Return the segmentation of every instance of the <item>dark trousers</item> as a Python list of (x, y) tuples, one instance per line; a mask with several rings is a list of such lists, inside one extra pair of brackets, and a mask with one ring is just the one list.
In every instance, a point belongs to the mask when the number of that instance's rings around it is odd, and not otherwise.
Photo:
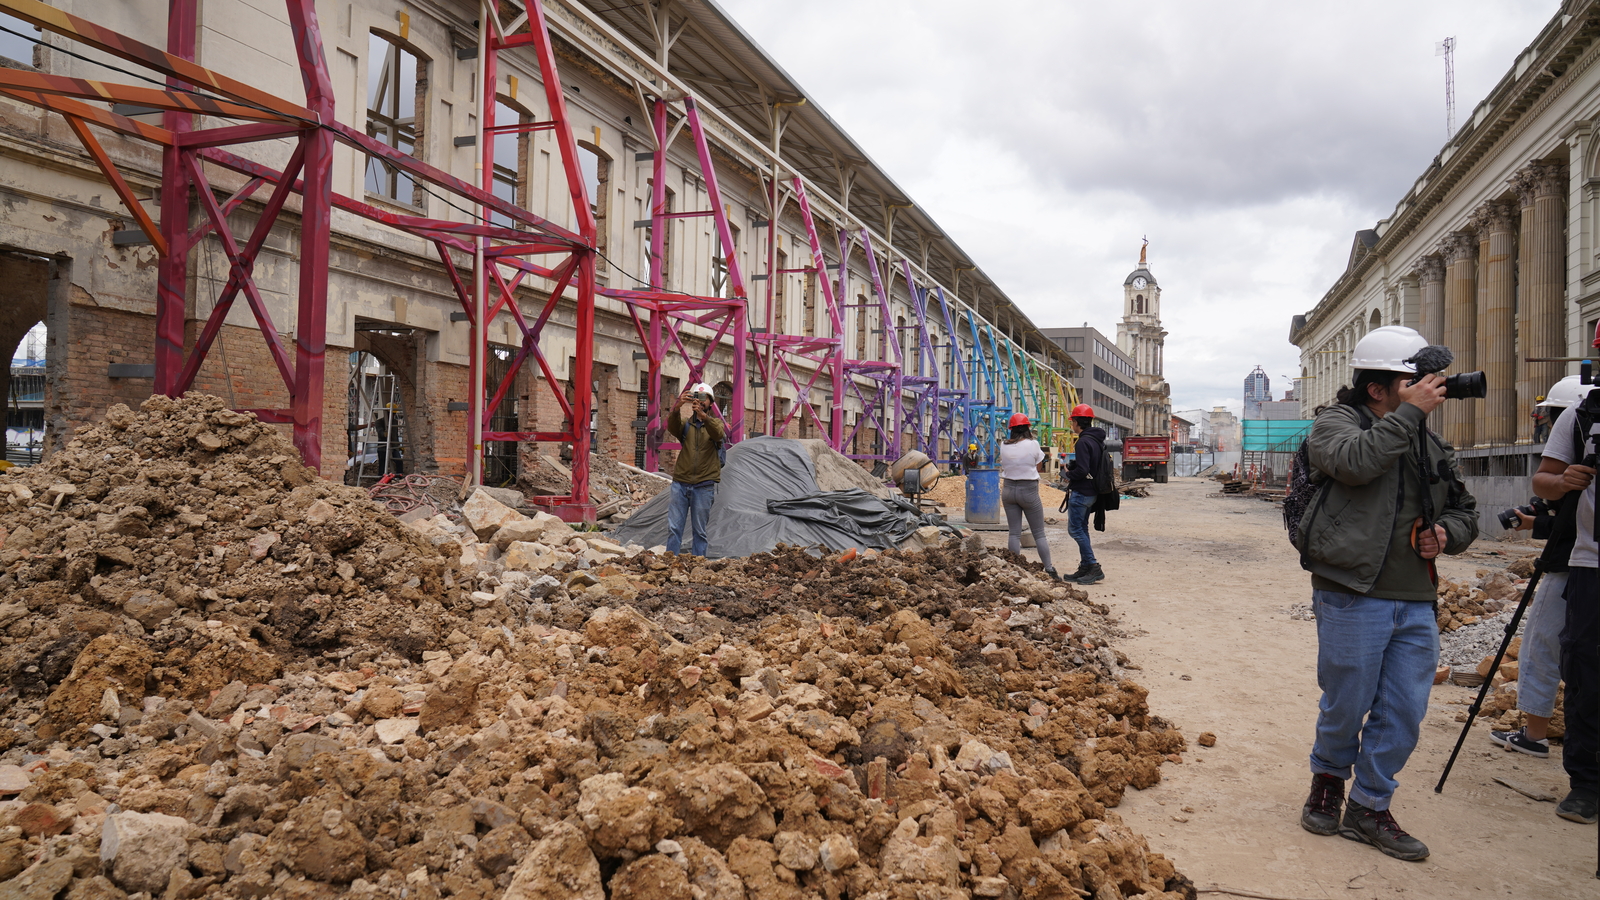
[(1570, 571), (1565, 597), (1567, 601), (1566, 622), (1560, 637), (1562, 656), (1561, 671), (1565, 684), (1564, 700), (1566, 727), (1562, 760), (1572, 787), (1600, 791), (1600, 682), (1600, 569), (1573, 566)]

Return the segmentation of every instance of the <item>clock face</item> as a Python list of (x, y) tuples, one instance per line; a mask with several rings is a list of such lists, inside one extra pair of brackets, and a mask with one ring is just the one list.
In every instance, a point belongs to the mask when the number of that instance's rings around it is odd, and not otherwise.
[(1141, 276), (1134, 279), (1133, 283), (1133, 287), (1140, 290), (1144, 289), (1148, 283), (1144, 277)]

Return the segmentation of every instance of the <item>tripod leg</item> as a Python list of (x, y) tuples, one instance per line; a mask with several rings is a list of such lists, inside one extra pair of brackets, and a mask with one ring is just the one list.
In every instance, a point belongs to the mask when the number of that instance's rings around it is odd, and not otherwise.
[(1531, 601), (1543, 574), (1542, 568), (1536, 563), (1534, 572), (1512, 617), (1506, 626), (1504, 636), (1495, 656), (1489, 672), (1479, 690), (1477, 697), (1468, 709), (1468, 718), (1456, 742), (1438, 783), (1435, 788), (1435, 793), (1441, 793), (1462, 747), (1493, 683), (1493, 679)]

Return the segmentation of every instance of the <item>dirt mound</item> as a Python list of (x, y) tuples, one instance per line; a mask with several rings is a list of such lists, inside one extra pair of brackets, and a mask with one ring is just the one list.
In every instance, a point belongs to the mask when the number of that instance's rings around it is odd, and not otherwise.
[[(419, 659), (423, 650), (436, 648), (453, 618), (447, 610), (455, 591), (452, 560), (370, 501), (362, 491), (317, 479), (276, 429), (225, 407), (218, 398), (192, 395), (184, 399), (151, 398), (136, 413), (121, 404), (108, 411), (104, 423), (81, 433), (43, 465), (0, 475), (0, 620), (8, 637), (0, 662), (13, 692), (40, 697), (60, 684), (90, 641), (112, 636), (153, 653), (149, 678), (189, 698), (199, 698), (233, 680), (265, 681), (282, 669), (283, 662), (313, 653), (356, 654), (367, 660), (385, 651)], [(75, 722), (71, 716), (52, 715), (57, 726)], [(130, 686), (134, 702), (143, 696), (143, 684)]]
[(1478, 571), (1476, 584), (1441, 578), (1438, 587), (1438, 625), (1441, 631), (1450, 632), (1467, 625), (1471, 625), (1516, 605), (1528, 580), (1498, 569)]

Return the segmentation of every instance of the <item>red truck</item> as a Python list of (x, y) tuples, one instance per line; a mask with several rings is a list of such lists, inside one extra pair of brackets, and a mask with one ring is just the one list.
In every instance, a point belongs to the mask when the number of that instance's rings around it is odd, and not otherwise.
[(1122, 452), (1123, 456), (1122, 477), (1124, 481), (1131, 481), (1137, 478), (1152, 478), (1158, 483), (1167, 483), (1171, 459), (1172, 442), (1170, 435), (1129, 437), (1124, 439)]

